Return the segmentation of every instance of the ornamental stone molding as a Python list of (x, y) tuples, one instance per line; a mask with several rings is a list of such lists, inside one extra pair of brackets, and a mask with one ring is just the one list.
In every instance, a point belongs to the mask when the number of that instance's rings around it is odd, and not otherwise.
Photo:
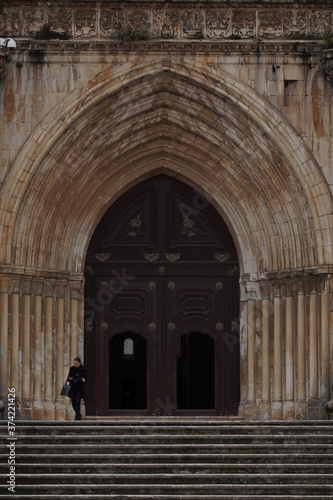
[(136, 39), (144, 38), (191, 39), (207, 39), (211, 40), (232, 39), (286, 39), (323, 38), (331, 34), (333, 29), (333, 10), (329, 2), (307, 2), (300, 5), (295, 2), (284, 1), (278, 2), (219, 2), (219, 4), (204, 1), (199, 4), (190, 2), (176, 2), (171, 5), (164, 2), (134, 2), (85, 1), (69, 2), (63, 0), (43, 5), (35, 0), (26, 1), (13, 0), (5, 6), (0, 19), (0, 32), (6, 36), (21, 37), (32, 37), (46, 25), (53, 33), (73, 39), (115, 39), (124, 38), (131, 32), (137, 35)]

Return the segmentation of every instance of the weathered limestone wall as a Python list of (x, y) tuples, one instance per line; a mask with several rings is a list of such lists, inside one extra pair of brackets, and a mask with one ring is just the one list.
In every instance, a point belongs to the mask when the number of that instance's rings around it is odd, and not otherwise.
[[(8, 2), (0, 19), (0, 36), (15, 38), (17, 49), (0, 48), (0, 247), (0, 358), (0, 397), (5, 399), (8, 386), (16, 386), (22, 418), (72, 418), (59, 394), (70, 360), (77, 354), (83, 355), (83, 272), (85, 252), (94, 228), (111, 203), (131, 186), (156, 172), (170, 173), (198, 189), (213, 203), (229, 225), (238, 249), (241, 272), (241, 396), (240, 415), (248, 419), (324, 418), (324, 404), (332, 395), (333, 306), (330, 275), (333, 269), (332, 198), (333, 188), (332, 50), (325, 39), (333, 33), (333, 10), (329, 2), (230, 2), (193, 4), (175, 2), (170, 6), (147, 2), (57, 2), (56, 7), (30, 0)], [(45, 25), (69, 39), (38, 40), (32, 36)]]

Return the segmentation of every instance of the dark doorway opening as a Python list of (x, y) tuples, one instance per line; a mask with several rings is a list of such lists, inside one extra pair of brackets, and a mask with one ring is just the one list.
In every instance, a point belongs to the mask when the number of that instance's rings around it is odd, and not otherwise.
[(109, 344), (109, 409), (115, 409), (134, 410), (147, 408), (147, 343), (145, 339), (139, 335), (131, 333), (125, 332), (111, 338)]
[(180, 340), (180, 351), (177, 357), (177, 406), (179, 410), (204, 409), (215, 409), (214, 356), (214, 340), (207, 335), (202, 334), (198, 332), (193, 332), (187, 335), (183, 335)]

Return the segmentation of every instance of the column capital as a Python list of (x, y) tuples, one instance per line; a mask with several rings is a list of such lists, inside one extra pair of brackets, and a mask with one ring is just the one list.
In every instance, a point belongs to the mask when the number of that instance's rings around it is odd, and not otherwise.
[(246, 280), (247, 279), (242, 279), (240, 280), (241, 290), (241, 300), (245, 301), (248, 300), (259, 300), (260, 298), (260, 286), (258, 281)]
[(32, 282), (32, 277), (27, 276), (23, 276), (21, 282), (21, 291), (23, 295), (30, 295)]
[(71, 280), (69, 281), (70, 289), (70, 293), (71, 299), (76, 299), (81, 300), (83, 297), (83, 291), (84, 279), (82, 278), (80, 279)]
[(68, 280), (66, 279), (57, 279), (56, 284), (56, 294), (57, 298), (64, 298), (66, 293), (66, 289), (68, 284)]
[(43, 291), (45, 296), (48, 297), (53, 297), (54, 293), (56, 280), (54, 279), (45, 279), (44, 282), (44, 287)]
[(12, 294), (19, 294), (20, 292), (21, 276), (13, 275), (10, 276), (9, 292)]
[(269, 300), (270, 299), (271, 291), (271, 285), (270, 281), (262, 281), (264, 282), (260, 282), (260, 290), (262, 298), (263, 299)]
[(35, 295), (42, 295), (44, 280), (45, 279), (41, 277), (37, 277), (32, 279), (32, 293)]
[(327, 275), (320, 275), (319, 278), (319, 287), (320, 293), (330, 293), (331, 289), (331, 277), (328, 273)]

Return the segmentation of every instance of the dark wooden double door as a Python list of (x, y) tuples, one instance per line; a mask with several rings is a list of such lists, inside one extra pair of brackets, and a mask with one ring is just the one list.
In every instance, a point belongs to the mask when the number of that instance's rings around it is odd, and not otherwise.
[(130, 191), (113, 206), (103, 218), (92, 239), (86, 262), (86, 306), (85, 363), (91, 375), (86, 404), (87, 413), (100, 415), (135, 414), (165, 415), (180, 414), (237, 414), (239, 399), (238, 269), (236, 253), (229, 233), (225, 225), (211, 205), (206, 203), (202, 209), (193, 208), (194, 191), (178, 181), (162, 175), (145, 182)]

